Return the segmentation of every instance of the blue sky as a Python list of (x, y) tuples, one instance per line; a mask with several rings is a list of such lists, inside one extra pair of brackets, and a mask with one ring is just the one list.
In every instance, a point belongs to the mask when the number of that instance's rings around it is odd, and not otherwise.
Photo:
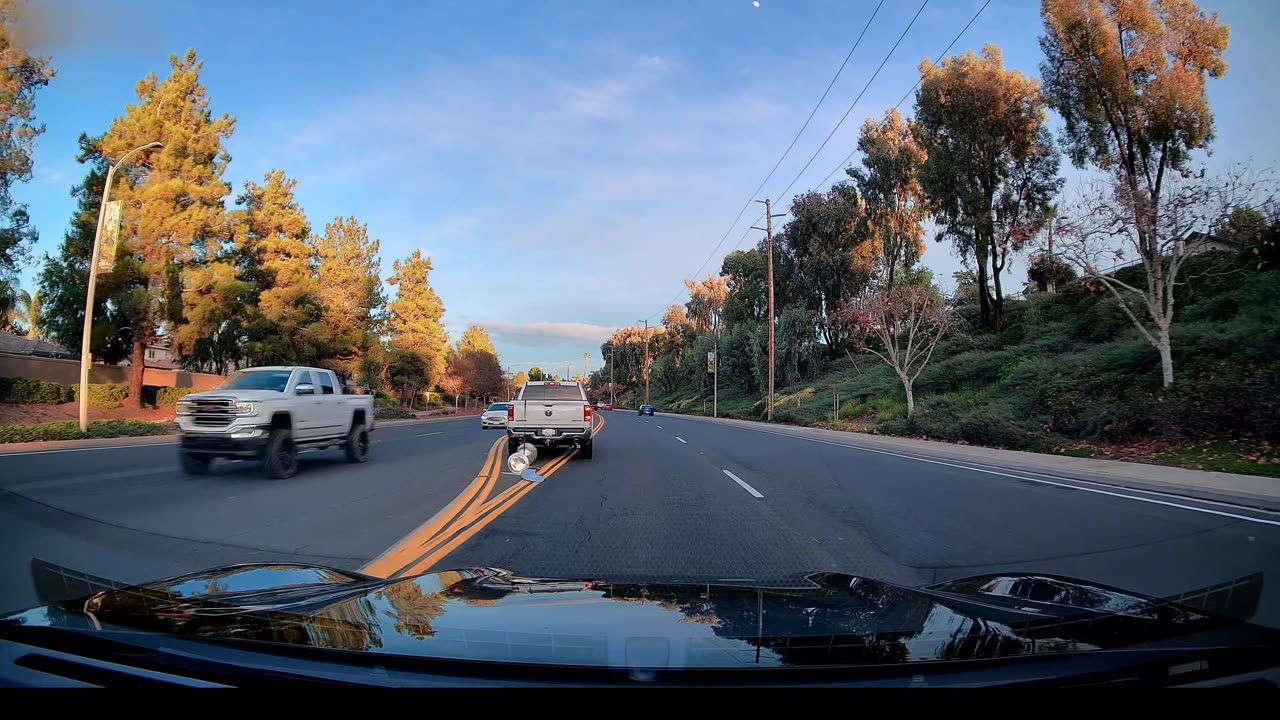
[[(385, 278), (393, 260), (420, 248), (434, 260), (432, 282), (447, 306), (446, 325), (455, 339), (471, 323), (488, 326), (505, 365), (555, 369), (590, 352), (592, 369), (600, 365), (598, 344), (616, 327), (657, 320), (667, 304), (684, 301), (682, 281), (700, 266), (799, 129), (876, 6), (875, 0), (763, 0), (757, 9), (747, 0), (608, 3), (585, 0), (416, 3), (382, 0), (359, 4), (288, 0), (208, 3), (142, 1), (42, 0), (36, 50), (52, 55), (59, 75), (37, 96), (37, 113), (48, 129), (38, 142), (33, 181), (18, 190), (42, 236), (35, 256), (56, 250), (75, 205), (68, 191), (85, 173), (74, 159), (79, 132), (100, 133), (134, 98), (134, 83), (149, 72), (166, 74), (168, 54), (197, 49), (214, 111), (238, 118), (227, 179), (235, 189), (277, 167), (298, 180), (298, 196), (316, 232), (337, 215), (356, 215), (380, 241)], [(1280, 24), (1280, 2), (1220, 0), (1201, 3), (1233, 27), (1228, 75), (1209, 86), (1218, 129), (1212, 164), (1252, 160), (1255, 167), (1276, 167), (1280, 151), (1269, 121), (1280, 75), (1274, 44)], [(915, 83), (921, 59), (938, 56), (983, 0), (931, 0), (881, 73), (788, 195), (813, 188), (851, 152), (864, 117), (881, 117)], [(779, 198), (839, 120), (920, 6), (920, 0), (886, 2), (830, 94), (760, 197)], [(1038, 76), (1039, 3), (1028, 0), (994, 0), (951, 52), (999, 44), (1008, 66)], [(960, 265), (947, 246), (931, 242), (923, 262), (945, 281)], [(715, 269), (756, 215), (744, 215), (702, 275)], [(1082, 174), (1068, 169), (1069, 190)]]

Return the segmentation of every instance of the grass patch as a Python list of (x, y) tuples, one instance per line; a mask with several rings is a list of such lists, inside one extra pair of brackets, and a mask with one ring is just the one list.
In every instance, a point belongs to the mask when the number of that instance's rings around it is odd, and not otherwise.
[(163, 435), (172, 433), (173, 429), (168, 424), (147, 422), (135, 420), (105, 420), (90, 422), (87, 432), (81, 432), (77, 422), (72, 421), (40, 424), (17, 424), (0, 426), (0, 443), (29, 442), (40, 441)]
[(1280, 450), (1273, 447), (1252, 445), (1239, 442), (1220, 441), (1163, 453), (1151, 458), (1154, 462), (1192, 469), (1274, 477), (1280, 477)]

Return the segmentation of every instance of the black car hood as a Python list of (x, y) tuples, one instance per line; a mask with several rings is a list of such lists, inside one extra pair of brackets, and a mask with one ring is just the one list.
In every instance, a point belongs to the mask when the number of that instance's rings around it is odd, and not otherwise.
[[(1280, 642), (1280, 633), (1226, 617), (1250, 612), (1262, 580), (1256, 576), (1181, 596), (1176, 603), (1059, 576), (1026, 574), (985, 575), (918, 589), (837, 573), (810, 574), (808, 588), (766, 588), (713, 584), (645, 584), (527, 578), (496, 568), (465, 568), (394, 580), (382, 580), (324, 567), (286, 564), (234, 565), (135, 587), (118, 587), (99, 579), (95, 594), (0, 618), (0, 625), (156, 632), (200, 639), (261, 641), (318, 648), (436, 658), (602, 667), (728, 668), (750, 666), (838, 666), (984, 658), (1116, 648), (1185, 638), (1205, 630), (1231, 628), (1236, 638), (1266, 646)], [(1222, 598), (1234, 598), (1232, 608), (1221, 603)]]

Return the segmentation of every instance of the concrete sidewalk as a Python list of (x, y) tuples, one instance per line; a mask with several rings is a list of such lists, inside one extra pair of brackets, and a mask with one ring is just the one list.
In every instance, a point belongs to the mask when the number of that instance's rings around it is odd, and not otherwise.
[(823, 440), (861, 448), (975, 465), (1099, 483), (1118, 487), (1164, 493), (1280, 512), (1280, 478), (1195, 470), (1134, 462), (1083, 458), (1019, 451), (1005, 450), (925, 440), (740, 420), (687, 415), (680, 417), (715, 423), (732, 424), (755, 430)]
[[(14, 443), (0, 443), (0, 456), (39, 452), (116, 447), (128, 447), (154, 445), (176, 444), (180, 438), (176, 433), (166, 435), (136, 436)], [(377, 421), (374, 429), (411, 425), (456, 421), (477, 417), (479, 413), (460, 413), (456, 415), (442, 416), (435, 416), (427, 418)]]

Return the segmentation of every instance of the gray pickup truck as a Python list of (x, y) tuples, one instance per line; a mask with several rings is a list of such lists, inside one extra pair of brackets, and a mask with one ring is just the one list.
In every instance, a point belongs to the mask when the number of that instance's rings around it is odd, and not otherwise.
[(517, 398), (509, 403), (506, 427), (508, 443), (508, 454), (515, 453), (524, 442), (546, 447), (559, 446), (573, 446), (579, 448), (579, 458), (591, 459), (593, 455), (592, 427), (594, 409), (579, 383), (563, 381), (526, 382)]
[(211, 391), (187, 395), (178, 402), (176, 420), (181, 437), (180, 458), (183, 469), (190, 474), (206, 474), (214, 458), (257, 459), (269, 477), (286, 478), (297, 472), (299, 449), (342, 446), (349, 462), (362, 463), (368, 460), (370, 447), (369, 433), (374, 429), (374, 404), (372, 395), (345, 394), (334, 373), (322, 368), (276, 366), (251, 368), (235, 372)]

